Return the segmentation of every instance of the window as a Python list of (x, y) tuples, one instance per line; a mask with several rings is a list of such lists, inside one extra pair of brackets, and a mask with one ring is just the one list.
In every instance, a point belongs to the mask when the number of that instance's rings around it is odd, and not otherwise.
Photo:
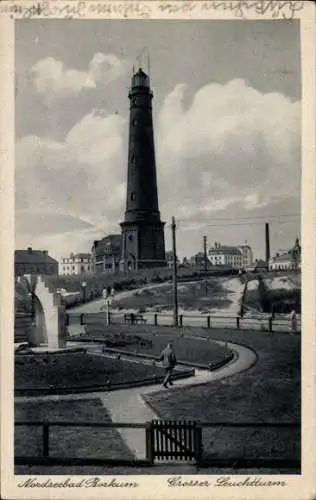
[(135, 117), (132, 121), (132, 125), (135, 126), (138, 124), (138, 121)]
[(134, 164), (136, 163), (136, 157), (134, 153), (131, 157), (131, 163)]
[(128, 237), (129, 241), (133, 241), (133, 236), (131, 233)]
[(136, 193), (134, 192), (132, 192), (130, 197), (132, 201), (135, 201), (136, 199)]

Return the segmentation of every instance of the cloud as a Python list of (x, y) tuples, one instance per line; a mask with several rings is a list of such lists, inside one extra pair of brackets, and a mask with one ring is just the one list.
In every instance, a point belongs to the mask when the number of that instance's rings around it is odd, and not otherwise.
[[(38, 217), (39, 225), (34, 225), (35, 230), (40, 232), (43, 225), (40, 219), (40, 214), (58, 214), (66, 219), (65, 224), (60, 224), (59, 233), (75, 228), (73, 223), (74, 219), (91, 224), (101, 232), (112, 229), (113, 221), (120, 217), (124, 201), (125, 189), (124, 166), (126, 162), (124, 151), (124, 130), (126, 123), (122, 116), (104, 113), (100, 116), (94, 113), (86, 116), (71, 129), (62, 143), (34, 136), (27, 136), (18, 141), (16, 148), (16, 209), (22, 211), (26, 216)], [(46, 217), (48, 226), (58, 232), (55, 222)], [(71, 225), (69, 217), (73, 218)]]
[(291, 101), (281, 94), (263, 94), (247, 85), (244, 80), (233, 80), (225, 85), (213, 84), (206, 85), (195, 94), (188, 109), (184, 109), (184, 99), (187, 86), (178, 84), (165, 99), (159, 115), (157, 136), (158, 142), (157, 152), (160, 178), (163, 187), (160, 198), (163, 204), (181, 217), (191, 219), (199, 215), (202, 207), (207, 208), (204, 212), (209, 216), (218, 210), (218, 202), (228, 205), (238, 200), (248, 209), (266, 205), (275, 196), (281, 198), (299, 194), (300, 186), (300, 103)]
[[(234, 80), (224, 85), (208, 84), (193, 94), (189, 107), (184, 105), (186, 95), (190, 90), (186, 84), (177, 85), (165, 98), (157, 116), (155, 131), (160, 209), (164, 220), (169, 221), (174, 214), (179, 222), (179, 253), (188, 255), (200, 249), (199, 234), (203, 225), (212, 223), (212, 217), (249, 217), (264, 213), (278, 213), (288, 200), (300, 200), (300, 102), (292, 102), (281, 94), (262, 94), (242, 80)], [(58, 238), (48, 240), (57, 253), (60, 240), (69, 253), (83, 244), (85, 237), (95, 238), (108, 232), (120, 232), (119, 223), (124, 213), (127, 154), (127, 142), (128, 122), (121, 116), (100, 110), (86, 115), (69, 130), (64, 140), (60, 142), (36, 136), (23, 137), (17, 144), (16, 205), (24, 214), (33, 213), (36, 206), (38, 212), (53, 213), (74, 218), (60, 225)], [(219, 241), (225, 236), (227, 243), (251, 241), (251, 234), (256, 235), (252, 245), (259, 245), (258, 229), (238, 227), (222, 232), (211, 227), (212, 235), (220, 232)], [(82, 231), (74, 224), (74, 219), (89, 224), (91, 228)], [(58, 235), (58, 227), (45, 218), (52, 234)], [(283, 225), (281, 234), (291, 242), (292, 236)], [(166, 228), (166, 239), (169, 246), (169, 233)], [(43, 224), (38, 224), (38, 233)], [(73, 240), (69, 235), (73, 229)]]
[(65, 68), (63, 62), (51, 57), (46, 58), (38, 61), (31, 69), (33, 76), (33, 82), (39, 94), (43, 95), (46, 99), (59, 98), (67, 98), (78, 95), (82, 90), (89, 89), (93, 89), (99, 86), (104, 88), (111, 82), (116, 80), (125, 73), (128, 67), (127, 61), (118, 58), (112, 54), (108, 54), (96, 53), (90, 62), (86, 71)]

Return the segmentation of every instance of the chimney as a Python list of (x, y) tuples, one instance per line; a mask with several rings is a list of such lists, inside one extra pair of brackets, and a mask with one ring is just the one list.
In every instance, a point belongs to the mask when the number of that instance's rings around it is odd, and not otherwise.
[(48, 251), (47, 250), (43, 250), (42, 252), (44, 255), (48, 255)]
[(265, 242), (266, 258), (266, 262), (268, 265), (270, 258), (270, 244), (269, 227), (269, 223), (265, 223)]
[(27, 247), (27, 249), (28, 253), (32, 253), (32, 247)]

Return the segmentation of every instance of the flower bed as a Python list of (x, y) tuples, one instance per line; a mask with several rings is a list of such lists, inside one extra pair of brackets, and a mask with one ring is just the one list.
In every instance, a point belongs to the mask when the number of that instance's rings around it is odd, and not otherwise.
[[(158, 357), (167, 343), (172, 343), (174, 347), (178, 361), (203, 365), (207, 368), (224, 360), (226, 362), (231, 359), (231, 351), (229, 348), (212, 341), (210, 342), (206, 341), (201, 338), (193, 338), (189, 336), (191, 329), (184, 330), (186, 334), (170, 329), (162, 330), (161, 328), (148, 325), (143, 326), (132, 327), (137, 329), (137, 342), (126, 342), (123, 350)], [(93, 334), (93, 330), (85, 335), (81, 335), (77, 340), (90, 340), (97, 339), (101, 342), (110, 347), (116, 347), (121, 348), (121, 343), (116, 344), (112, 342), (111, 346), (108, 343), (108, 339), (120, 338), (124, 339), (130, 337), (124, 333), (124, 327), (117, 328), (113, 324), (110, 331), (106, 333), (98, 332)]]
[(125, 361), (92, 355), (85, 352), (77, 352), (73, 353), (20, 355), (15, 357), (15, 394), (37, 395), (41, 392), (46, 393), (71, 392), (91, 390), (112, 388), (123, 384), (138, 385), (145, 383), (160, 381), (164, 375), (164, 370), (160, 367)]

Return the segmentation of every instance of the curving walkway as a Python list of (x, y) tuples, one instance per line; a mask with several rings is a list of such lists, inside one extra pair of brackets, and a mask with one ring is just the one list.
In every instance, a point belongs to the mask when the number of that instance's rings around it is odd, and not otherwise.
[[(215, 371), (195, 369), (195, 376), (176, 381), (171, 388), (165, 389), (160, 385), (139, 387), (131, 389), (126, 389), (99, 395), (100, 399), (111, 415), (112, 421), (127, 422), (139, 422), (144, 423), (159, 418), (149, 406), (145, 402), (142, 395), (162, 391), (172, 391), (176, 390), (180, 387), (186, 387), (209, 383), (241, 372), (251, 367), (256, 361), (257, 357), (253, 350), (237, 344), (227, 343), (227, 347), (233, 350), (235, 354), (234, 359), (226, 365)], [(119, 429), (121, 435), (127, 445), (137, 458), (144, 458), (146, 452), (144, 434), (135, 430)], [(225, 342), (215, 341), (221, 344), (226, 344)]]
[[(183, 387), (193, 386), (212, 382), (241, 372), (249, 368), (255, 364), (257, 357), (254, 351), (244, 346), (238, 344), (220, 341), (216, 340), (217, 343), (225, 345), (234, 352), (234, 358), (228, 363), (217, 370), (212, 371), (199, 369), (195, 369), (195, 375), (187, 378), (175, 381), (171, 388), (165, 389), (160, 385), (143, 386), (129, 389), (122, 389), (111, 392), (95, 392), (83, 394), (45, 396), (35, 397), (16, 397), (15, 402), (57, 400), (72, 400), (96, 398), (100, 400), (109, 413), (113, 422), (144, 423), (159, 418), (149, 406), (145, 402), (142, 396), (149, 393), (153, 393), (161, 391), (173, 391)], [(146, 455), (146, 443), (144, 429), (118, 429), (124, 441), (136, 458), (144, 458)]]

